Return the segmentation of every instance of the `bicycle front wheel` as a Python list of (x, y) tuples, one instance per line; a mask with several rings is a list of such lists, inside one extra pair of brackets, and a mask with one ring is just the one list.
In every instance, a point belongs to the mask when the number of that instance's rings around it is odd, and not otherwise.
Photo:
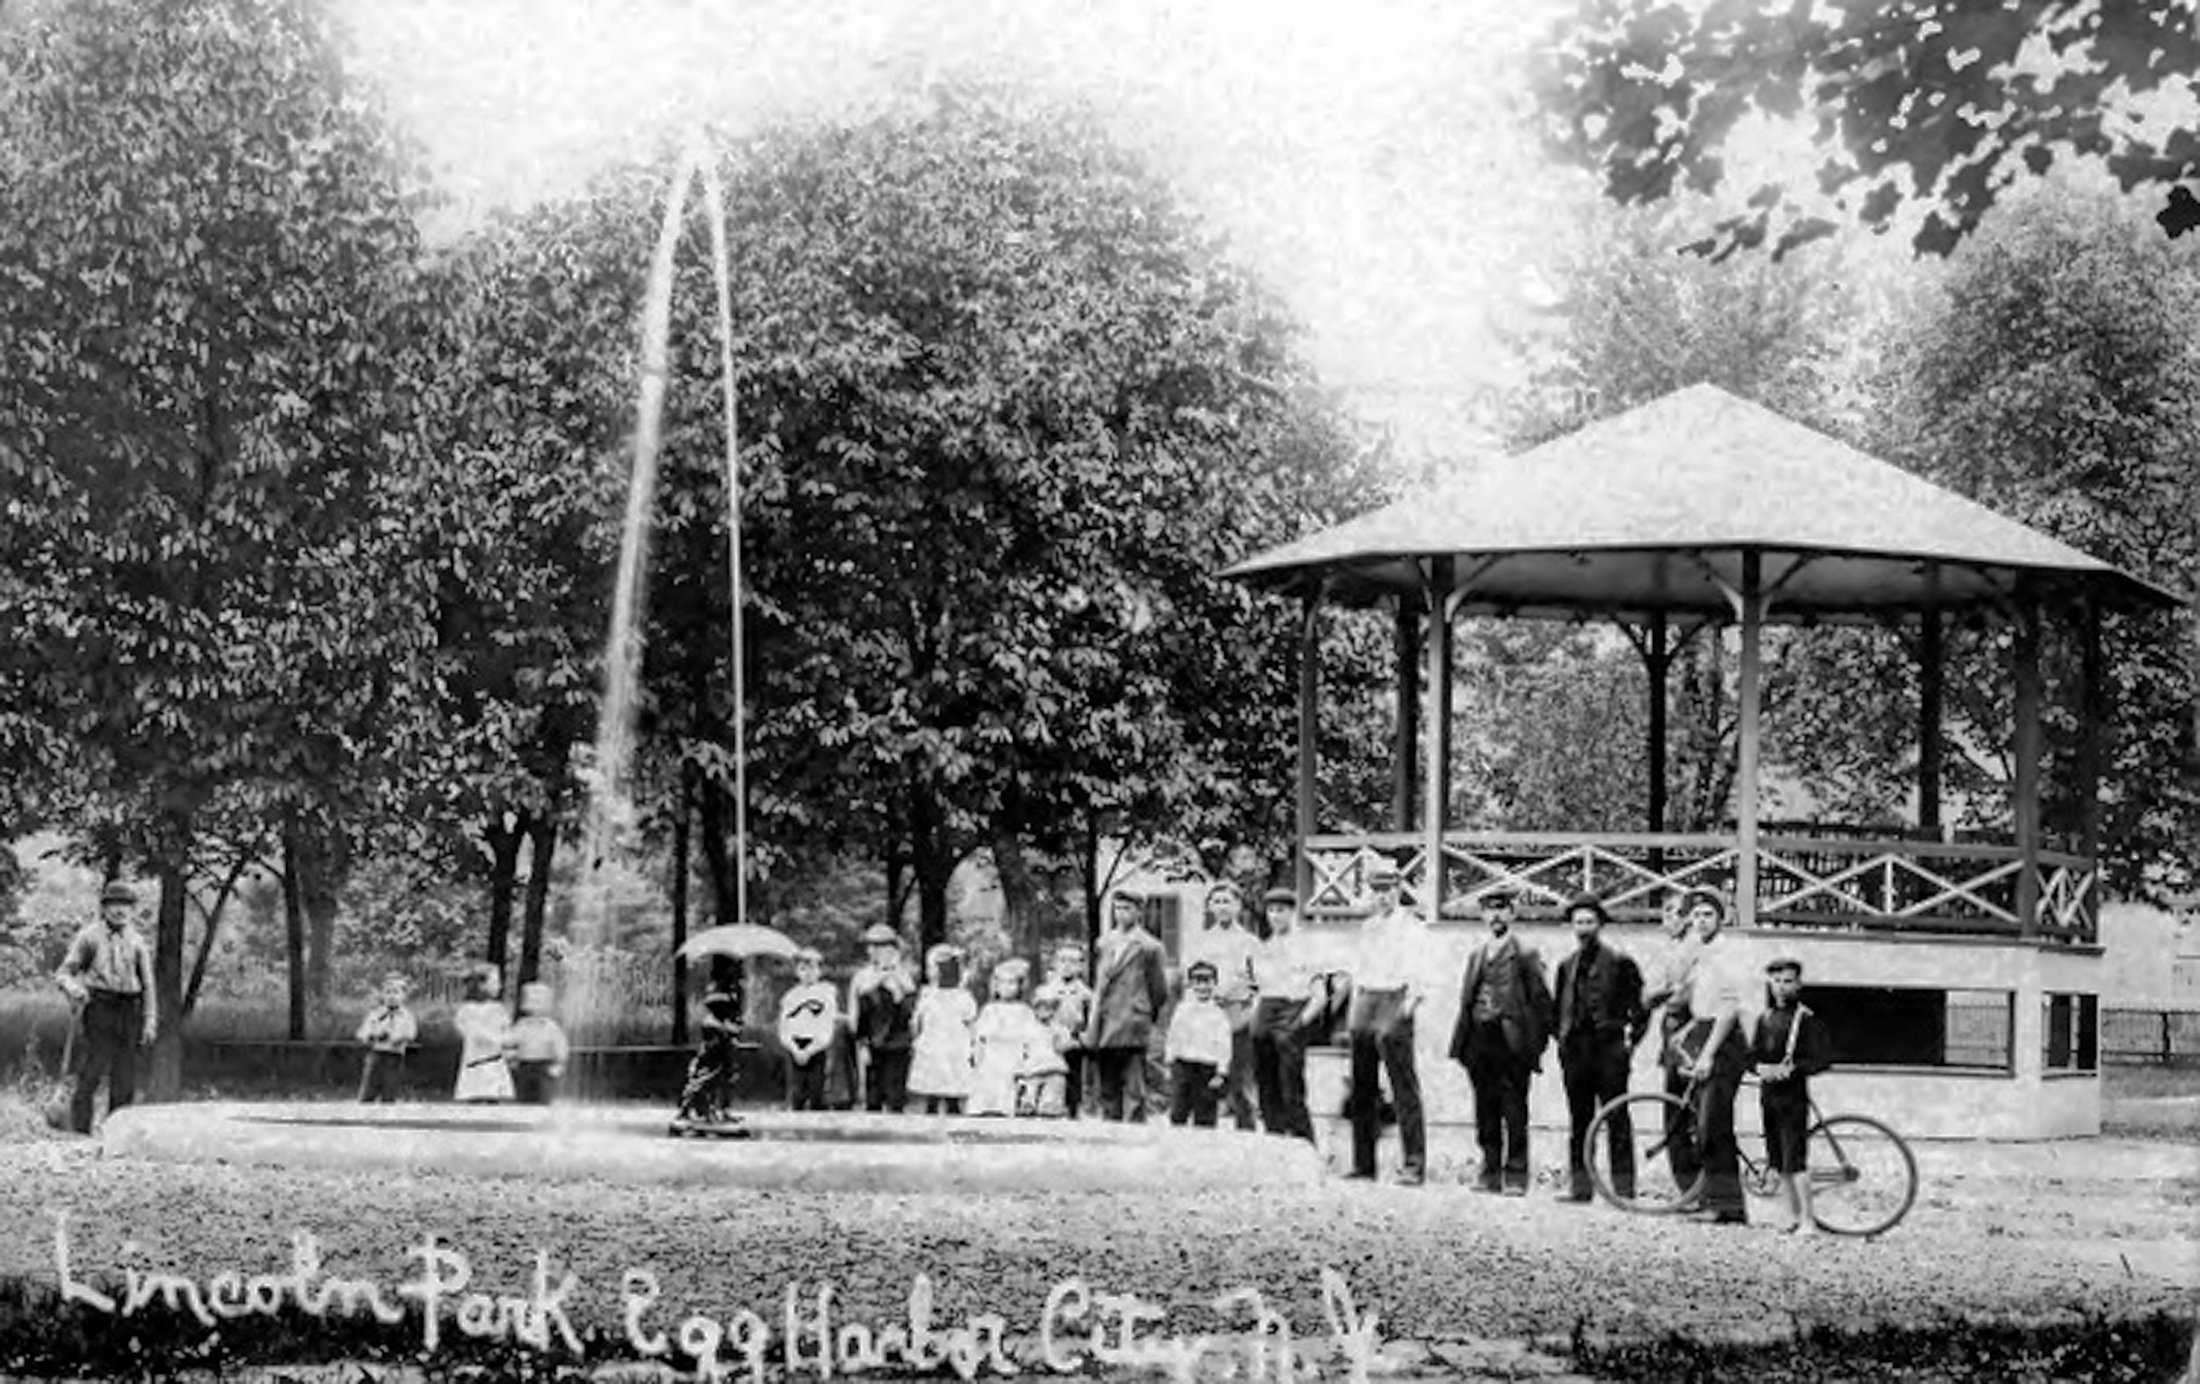
[(1838, 1114), (1818, 1121), (1808, 1132), (1807, 1157), (1814, 1220), (1821, 1229), (1840, 1235), (1872, 1237), (1892, 1229), (1914, 1204), (1918, 1187), (1917, 1165), (1909, 1147), (1890, 1127), (1870, 1117)]
[(1701, 1191), (1700, 1161), (1695, 1154), (1694, 1123), (1688, 1105), (1673, 1097), (1652, 1091), (1618, 1097), (1601, 1107), (1586, 1132), (1584, 1154), (1595, 1188), (1606, 1201), (1627, 1211), (1646, 1214), (1667, 1214), (1689, 1208)]

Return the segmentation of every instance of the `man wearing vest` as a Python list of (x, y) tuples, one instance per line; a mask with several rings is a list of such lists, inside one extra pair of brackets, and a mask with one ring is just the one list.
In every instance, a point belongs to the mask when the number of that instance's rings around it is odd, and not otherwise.
[[(1556, 969), (1556, 998), (1558, 1051), (1569, 1109), (1569, 1185), (1561, 1200), (1586, 1203), (1594, 1197), (1586, 1161), (1585, 1134), (1600, 1105), (1627, 1091), (1631, 1053), (1648, 1027), (1641, 972), (1630, 958), (1605, 944), (1601, 934), (1609, 917), (1600, 899), (1586, 894), (1569, 901), (1566, 913), (1578, 946)], [(1634, 1196), (1634, 1154), (1631, 1124), (1623, 1107), (1609, 1123), (1610, 1170), (1615, 1194), (1625, 1199)]]
[(80, 1006), (85, 1047), (70, 1106), (71, 1125), (77, 1132), (90, 1134), (96, 1088), (104, 1080), (109, 1088), (109, 1114), (134, 1101), (138, 1047), (151, 1045), (157, 1032), (154, 973), (151, 953), (141, 934), (132, 925), (137, 895), (128, 885), (113, 881), (101, 892), (100, 921), (85, 926), (72, 940), (56, 978), (74, 1006)]
[(1551, 998), (1539, 957), (1510, 933), (1514, 900), (1509, 891), (1493, 891), (1482, 897), (1491, 935), (1469, 956), (1449, 1055), (1466, 1069), (1474, 1089), (1477, 1138), (1483, 1158), (1476, 1190), (1525, 1197), (1529, 1184), (1527, 1091), (1548, 1036)]

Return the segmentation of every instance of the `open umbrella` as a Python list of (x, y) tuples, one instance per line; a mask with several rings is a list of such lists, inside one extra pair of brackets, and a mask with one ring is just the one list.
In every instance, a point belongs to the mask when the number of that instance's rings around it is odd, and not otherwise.
[(712, 927), (695, 934), (678, 950), (681, 956), (692, 959), (710, 956), (727, 956), (742, 958), (765, 956), (791, 958), (799, 948), (796, 942), (778, 929), (760, 924), (736, 923)]

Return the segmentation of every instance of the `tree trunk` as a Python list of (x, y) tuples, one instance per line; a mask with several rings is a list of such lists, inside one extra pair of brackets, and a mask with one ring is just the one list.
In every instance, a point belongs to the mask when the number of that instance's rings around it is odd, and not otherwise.
[(699, 802), (706, 870), (711, 885), (715, 920), (722, 924), (737, 921), (738, 902), (734, 881), (729, 870), (731, 830), (726, 809), (726, 794), (706, 780), (702, 785)]
[(492, 849), (489, 907), (489, 926), (485, 948), (485, 959), (496, 971), (501, 982), (505, 977), (509, 953), (509, 939), (520, 849), (530, 826), (529, 813), (512, 814), (510, 827), (505, 827), (502, 815), (484, 832)]
[(306, 1035), (307, 991), (304, 911), (299, 877), (298, 852), (293, 829), (286, 827), (282, 845), (282, 889), (285, 919), (289, 1001), (288, 1038), (301, 1041)]
[(919, 782), (911, 785), (910, 841), (911, 861), (919, 907), (916, 953), (921, 957), (932, 947), (947, 940), (948, 926), (947, 895), (956, 857), (948, 842), (943, 816), (930, 785)]
[(333, 933), (341, 892), (350, 868), (349, 845), (340, 829), (309, 823), (296, 830), (298, 889), (307, 924), (306, 976), (309, 997), (322, 1002), (328, 998), (333, 957)]
[(1004, 901), (1003, 925), (1011, 955), (1028, 957), (1036, 954), (1040, 888), (1027, 859), (1018, 832), (1004, 823), (996, 824), (991, 845), (993, 863)]
[(671, 885), (673, 977), (671, 1031), (670, 1042), (675, 1046), (685, 1046), (688, 1041), (687, 987), (689, 966), (680, 952), (689, 935), (688, 916), (690, 874), (691, 783), (684, 771), (677, 792), (678, 811), (673, 831), (673, 871)]
[(525, 897), (519, 982), (523, 985), (538, 979), (550, 880), (558, 833), (556, 818), (546, 816), (536, 820), (529, 834), (531, 847), (530, 872)]
[(173, 824), (166, 858), (157, 865), (160, 888), (154, 949), (157, 1032), (152, 1049), (147, 1094), (150, 1101), (173, 1101), (180, 1096), (182, 1060), (182, 965), (185, 933), (190, 826), (187, 820)]
[(1102, 926), (1101, 899), (1101, 882), (1099, 876), (1099, 846), (1100, 836), (1097, 810), (1088, 802), (1086, 809), (1084, 838), (1080, 864), (1083, 881), (1087, 967), (1086, 977), (1089, 981), (1094, 975), (1094, 962), (1097, 957)]
[(211, 906), (203, 911), (202, 934), (188, 981), (183, 994), (180, 1015), (187, 1018), (194, 1011), (210, 961), (211, 952), (217, 937), (219, 924), (238, 881), (252, 861), (252, 856), (240, 851)]

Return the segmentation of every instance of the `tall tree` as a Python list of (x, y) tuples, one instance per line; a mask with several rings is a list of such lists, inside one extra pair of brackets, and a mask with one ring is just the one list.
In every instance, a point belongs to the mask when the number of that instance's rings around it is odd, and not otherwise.
[[(252, 778), (308, 779), (373, 715), (379, 668), (398, 660), (405, 620), (375, 559), (382, 518), (375, 466), (404, 444), (404, 335), (396, 309), (415, 254), (411, 162), (381, 121), (347, 84), (337, 34), (313, 0), (88, 0), (34, 15), (0, 37), (0, 464), (12, 496), (0, 534), (0, 566), (22, 578), (7, 585), (8, 658), (34, 670), (29, 699), (38, 716), (84, 745), (89, 776), (129, 809), (135, 842), (163, 884), (155, 949), (162, 1010), (176, 1014), (183, 972), (185, 876), (198, 813), (222, 785)], [(181, 1052), (172, 1026), (154, 1052), (153, 1091), (174, 1091)]]

